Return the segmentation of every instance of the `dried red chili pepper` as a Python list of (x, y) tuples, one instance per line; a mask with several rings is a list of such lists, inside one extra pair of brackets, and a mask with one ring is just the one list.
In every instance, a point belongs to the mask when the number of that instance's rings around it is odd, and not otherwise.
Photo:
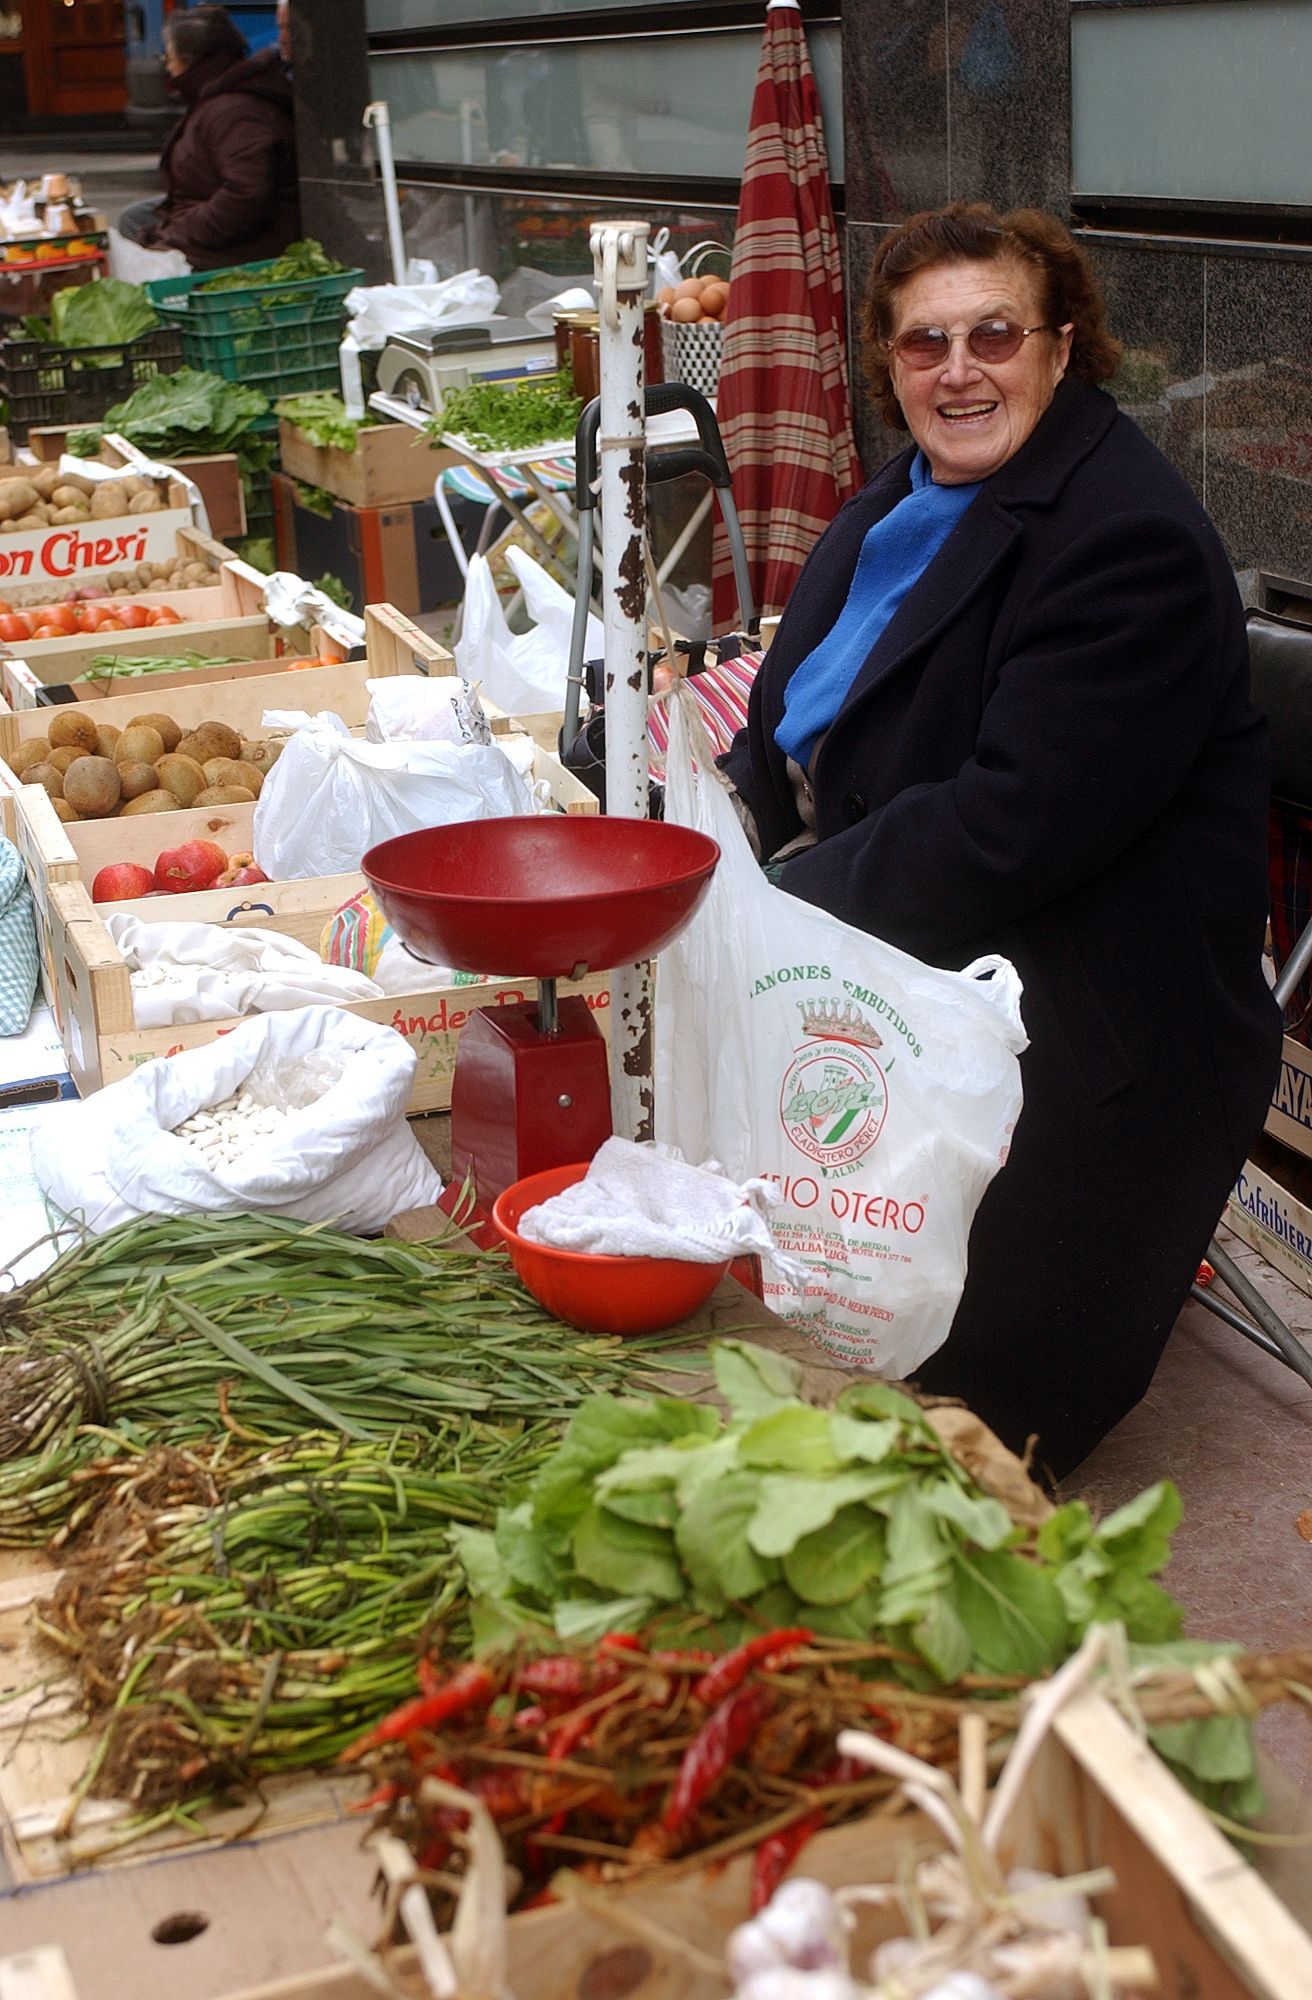
[(608, 1652), (617, 1651), (622, 1652), (643, 1651), (643, 1644), (639, 1635), (631, 1632), (621, 1631), (603, 1635), (598, 1644), (598, 1652)]
[(527, 1775), (520, 1769), (498, 1769), (479, 1773), (467, 1781), (465, 1788), (482, 1802), (495, 1822), (511, 1819), (528, 1810), (530, 1802)]
[(592, 1711), (576, 1714), (565, 1721), (548, 1736), (546, 1747), (546, 1754), (549, 1761), (560, 1761), (569, 1757), (589, 1736), (598, 1718)]
[(787, 1628), (760, 1634), (720, 1657), (694, 1688), (694, 1697), (709, 1707), (715, 1705), (742, 1683), (752, 1668), (797, 1645), (809, 1643), (814, 1635), (807, 1628)]
[(679, 1834), (735, 1758), (752, 1743), (773, 1706), (770, 1692), (756, 1685), (736, 1689), (717, 1706), (685, 1751), (661, 1822), (666, 1833)]
[(354, 1761), (370, 1749), (386, 1743), (401, 1741), (420, 1732), (431, 1730), (476, 1708), (488, 1706), (497, 1691), (496, 1682), (485, 1666), (469, 1665), (458, 1670), (444, 1686), (403, 1704), (343, 1752), (339, 1761), (346, 1763)]
[(514, 1727), (519, 1731), (529, 1733), (537, 1733), (548, 1721), (548, 1710), (538, 1702), (520, 1709), (513, 1718)]
[(419, 1658), (417, 1669), (417, 1679), (422, 1694), (429, 1695), (439, 1692), (444, 1685), (443, 1678), (439, 1670), (428, 1656)]
[(751, 1884), (751, 1911), (754, 1916), (764, 1908), (807, 1842), (825, 1826), (824, 1809), (816, 1808), (763, 1840), (754, 1854)]
[(398, 1801), (404, 1794), (405, 1790), (399, 1782), (391, 1781), (379, 1785), (367, 1798), (348, 1805), (347, 1810), (354, 1814), (380, 1810)]

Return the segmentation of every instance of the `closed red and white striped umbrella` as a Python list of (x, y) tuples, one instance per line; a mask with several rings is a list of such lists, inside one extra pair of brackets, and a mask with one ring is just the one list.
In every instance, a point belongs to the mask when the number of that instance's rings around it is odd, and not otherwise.
[[(862, 475), (853, 435), (846, 358), (843, 282), (818, 93), (796, 0), (770, 0), (749, 128), (746, 163), (736, 229), (716, 411), (732, 470), (758, 611), (780, 611), (806, 556), (839, 507), (860, 486)], [(716, 544), (715, 609), (718, 630), (734, 610), (732, 575), (722, 534)]]

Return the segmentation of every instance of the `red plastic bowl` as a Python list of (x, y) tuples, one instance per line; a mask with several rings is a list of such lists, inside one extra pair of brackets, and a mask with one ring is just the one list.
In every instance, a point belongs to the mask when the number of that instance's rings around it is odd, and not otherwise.
[(731, 1260), (713, 1264), (630, 1256), (594, 1255), (540, 1245), (519, 1236), (517, 1225), (523, 1213), (584, 1178), (589, 1168), (587, 1163), (552, 1168), (519, 1180), (503, 1190), (494, 1203), (493, 1216), (516, 1272), (537, 1300), (556, 1317), (586, 1332), (636, 1335), (659, 1332), (677, 1324), (706, 1302), (729, 1268)]
[(397, 936), (420, 957), (457, 970), (515, 977), (583, 977), (586, 972), (633, 964), (659, 951), (683, 929), (707, 890), (719, 857), (717, 843), (691, 828), (645, 820), (547, 814), (451, 824), (397, 836), (368, 851), (361, 869)]

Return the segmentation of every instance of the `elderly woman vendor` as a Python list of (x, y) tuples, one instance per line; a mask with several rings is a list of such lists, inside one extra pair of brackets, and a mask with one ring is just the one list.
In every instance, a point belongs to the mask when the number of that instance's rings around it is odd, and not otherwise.
[(1037, 1462), (1064, 1476), (1143, 1395), (1249, 1145), (1260, 1130), (1278, 1065), (1280, 1025), (1260, 968), (1266, 907), (1267, 729), (1249, 701), (1244, 617), (1224, 547), (1190, 488), (1100, 387), (1119, 359), (1089, 262), (1066, 230), (1046, 215), (959, 204), (914, 218), (882, 240), (865, 306), (865, 362), (886, 419), (912, 439), (842, 511), (812, 553), (793, 591), (726, 767), (782, 888), (932, 963), (959, 968), (984, 951), (1007, 954), (1025, 982), (1024, 1106), (1007, 1163), (984, 1197), (970, 1237), (967, 1286), (946, 1342), (918, 1375), (923, 1390), (962, 1397), (1017, 1450), (1037, 1433)]

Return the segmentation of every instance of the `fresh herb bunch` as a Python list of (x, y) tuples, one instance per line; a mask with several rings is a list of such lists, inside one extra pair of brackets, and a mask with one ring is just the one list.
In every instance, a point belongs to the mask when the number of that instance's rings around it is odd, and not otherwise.
[(275, 283), (298, 281), (326, 276), (345, 271), (350, 267), (330, 257), (316, 239), (303, 239), (294, 243), (265, 269), (254, 275), (247, 266), (221, 273), (197, 286), (195, 290), (203, 293), (260, 287)]
[(1121, 1619), (1133, 1641), (1162, 1642), (1179, 1635), (1181, 1610), (1153, 1578), (1166, 1561), (1181, 1505), (1174, 1486), (1161, 1481), (1099, 1524), (1075, 1501), (1039, 1522), (1021, 1522), (970, 1478), (913, 1400), (876, 1381), (850, 1387), (830, 1412), (798, 1400), (800, 1372), (789, 1360), (743, 1343), (721, 1341), (713, 1350), (717, 1384), (732, 1413), (728, 1423), (702, 1403), (597, 1395), (583, 1405), (524, 1505), (501, 1512), (495, 1532), (455, 1531), (477, 1603), (473, 1629), (480, 1645), (510, 1644), (547, 1621), (564, 1640), (584, 1641), (667, 1614), (698, 1616), (720, 1643), (735, 1643), (756, 1628), (802, 1626), (830, 1637), (891, 1643), (910, 1661), (912, 1684), (952, 1683), (968, 1672), (1041, 1675), (1065, 1660), (1093, 1622)]
[(575, 392), (567, 370), (544, 378), (511, 386), (489, 383), (447, 391), (440, 415), (425, 425), (426, 434), (438, 441), (445, 432), (459, 435), (479, 451), (510, 451), (548, 443), (562, 443), (573, 439), (582, 408), (582, 400)]

